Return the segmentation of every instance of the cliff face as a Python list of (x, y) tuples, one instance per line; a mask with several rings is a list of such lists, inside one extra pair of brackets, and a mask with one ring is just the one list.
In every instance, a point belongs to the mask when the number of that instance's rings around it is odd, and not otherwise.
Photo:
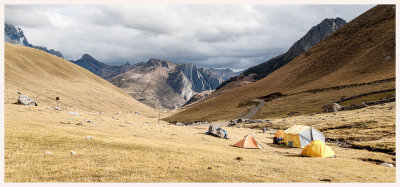
[(139, 63), (131, 66), (131, 69), (123, 73), (118, 74), (107, 79), (112, 83), (130, 93), (133, 97), (150, 106), (160, 109), (173, 109), (184, 105), (194, 94), (207, 90), (214, 90), (220, 83), (224, 81), (227, 76), (236, 75), (232, 70), (228, 69), (220, 70), (216, 69), (200, 68), (190, 63), (176, 64), (172, 62), (159, 60), (160, 59), (151, 59), (145, 63)]

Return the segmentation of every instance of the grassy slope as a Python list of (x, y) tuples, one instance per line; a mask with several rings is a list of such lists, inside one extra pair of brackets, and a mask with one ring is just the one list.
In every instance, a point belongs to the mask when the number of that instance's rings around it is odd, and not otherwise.
[(17, 91), (20, 91), (36, 100), (39, 105), (57, 106), (55, 97), (60, 97), (61, 108), (70, 110), (103, 111), (137, 111), (148, 116), (157, 116), (158, 112), (147, 106), (135, 100), (127, 93), (108, 82), (86, 70), (72, 63), (65, 60), (41, 51), (22, 46), (5, 43), (5, 104), (14, 103), (18, 97)]
[[(235, 118), (240, 116), (247, 112), (248, 107), (238, 107), (239, 103), (249, 99), (267, 95), (276, 92), (281, 92), (285, 94), (297, 93), (305, 90), (372, 81), (395, 77), (395, 9), (390, 6), (377, 6), (366, 12), (355, 19), (323, 41), (319, 44), (260, 81), (226, 92), (212, 99), (206, 100), (165, 119), (171, 121), (177, 120), (185, 122), (199, 120), (205, 120), (209, 121)], [(343, 95), (349, 96), (366, 92), (373, 89), (369, 87), (365, 90), (361, 86), (359, 90), (349, 89), (343, 89), (333, 95), (326, 92), (316, 93), (311, 97), (316, 102), (311, 102), (303, 99), (302, 95), (298, 95), (290, 100), (282, 99), (282, 103), (286, 103), (285, 106), (279, 106), (272, 103), (267, 103), (262, 109), (265, 111), (272, 107), (279, 107), (283, 109), (276, 115), (285, 116), (291, 111), (308, 112), (320, 112), (322, 106), (333, 101), (332, 97), (339, 97)], [(260, 113), (255, 117), (262, 118), (270, 117), (273, 112), (268, 113)], [(383, 87), (378, 85), (376, 89)], [(385, 87), (390, 84), (385, 84)]]
[[(273, 134), (263, 134), (259, 130), (224, 126), (231, 138), (227, 140), (205, 135), (209, 125), (179, 127), (162, 123), (158, 126), (156, 118), (145, 118), (127, 113), (115, 114), (111, 112), (106, 112), (102, 114), (83, 112), (77, 117), (73, 117), (61, 111), (50, 110), (45, 106), (36, 107), (6, 104), (5, 117), (5, 182), (12, 182), (319, 182), (323, 179), (329, 179), (333, 182), (395, 182), (396, 169), (362, 161), (361, 159), (372, 159), (392, 163), (394, 156), (362, 150), (346, 149), (329, 144), (337, 155), (336, 159), (303, 158), (298, 156), (302, 149), (298, 148), (275, 147), (272, 143)], [(246, 134), (253, 134), (257, 141), (265, 148), (260, 150), (242, 149), (230, 146), (237, 142)], [(320, 114), (314, 118), (326, 118), (326, 123), (336, 123), (336, 119), (329, 116), (333, 114)], [(386, 114), (394, 116), (394, 110), (389, 110)], [(95, 123), (86, 123), (84, 119), (91, 119)], [(351, 114), (343, 114), (349, 121)], [(242, 157), (244, 161), (237, 161), (235, 157)], [(76, 151), (76, 155), (69, 155), (71, 150)], [(132, 126), (125, 122), (134, 122)], [(94, 139), (85, 139), (90, 135)], [(374, 108), (369, 112), (377, 112)], [(82, 125), (74, 125), (82, 121)], [(47, 150), (53, 154), (46, 154)]]

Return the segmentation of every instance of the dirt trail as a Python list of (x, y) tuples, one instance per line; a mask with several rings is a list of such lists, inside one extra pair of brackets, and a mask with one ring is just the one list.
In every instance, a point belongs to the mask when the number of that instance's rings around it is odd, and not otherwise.
[(255, 99), (252, 101), (258, 102), (260, 103), (256, 106), (250, 109), (248, 113), (241, 117), (241, 118), (245, 119), (249, 119), (255, 115), (258, 111), (260, 108), (264, 106), (265, 101), (261, 99)]

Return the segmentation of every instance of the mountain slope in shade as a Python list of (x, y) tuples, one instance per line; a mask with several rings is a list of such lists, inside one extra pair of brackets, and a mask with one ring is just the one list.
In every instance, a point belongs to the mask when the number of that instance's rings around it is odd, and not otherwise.
[(207, 90), (214, 90), (226, 77), (237, 74), (229, 69), (220, 70), (204, 68), (198, 68), (194, 65), (189, 63), (180, 64), (176, 64), (172, 62), (159, 60), (160, 59), (150, 59), (148, 62), (135, 64), (135, 67), (128, 71), (107, 79), (115, 85), (125, 90), (135, 98), (148, 105), (159, 109), (173, 109), (183, 105), (195, 94)]
[(248, 82), (249, 80), (252, 82), (259, 80), (265, 77), (274, 71), (283, 66), (292, 60), (296, 57), (309, 49), (323, 40), (331, 34), (338, 30), (347, 23), (346, 21), (338, 17), (338, 18), (325, 19), (320, 23), (312, 28), (299, 40), (292, 45), (286, 53), (282, 54), (271, 59), (265, 62), (247, 69), (240, 75), (231, 78), (221, 84), (217, 89), (217, 90), (221, 89), (225, 91), (233, 88), (242, 86), (244, 81)]
[(5, 23), (4, 28), (5, 40), (3, 41), (10, 43), (16, 44), (18, 45), (22, 45), (33, 48), (41, 50), (51, 54), (59, 57), (64, 58), (61, 52), (51, 49), (47, 49), (46, 47), (38, 46), (33, 45), (29, 43), (22, 30), (23, 29), (18, 28), (11, 24)]
[(359, 16), (323, 41), (261, 80), (226, 92), (212, 99), (199, 103), (168, 118), (165, 120), (187, 122), (201, 120), (213, 121), (224, 119), (233, 119), (244, 115), (252, 106), (252, 100), (258, 98), (266, 98), (271, 94), (280, 92), (284, 97), (267, 101), (255, 118), (266, 118), (270, 116), (282, 117), (294, 111), (304, 114), (315, 112), (320, 112), (323, 105), (339, 100), (343, 97), (349, 97), (364, 93), (392, 88), (395, 88), (395, 81), (385, 81), (374, 84), (363, 84), (374, 81), (395, 78), (395, 5), (378, 5)]
[(5, 104), (14, 103), (18, 97), (17, 91), (19, 91), (31, 97), (37, 102), (39, 106), (58, 106), (55, 100), (56, 96), (60, 98), (60, 106), (65, 110), (79, 110), (103, 112), (132, 111), (136, 111), (146, 116), (156, 116), (159, 114), (155, 110), (137, 101), (124, 91), (83, 68), (76, 65), (68, 61), (49, 54), (42, 51), (19, 45), (5, 43)]

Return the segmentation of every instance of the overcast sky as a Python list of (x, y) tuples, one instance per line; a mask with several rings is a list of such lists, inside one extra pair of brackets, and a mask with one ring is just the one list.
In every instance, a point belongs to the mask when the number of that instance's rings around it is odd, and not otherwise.
[(375, 5), (136, 5), (66, 5), (5, 5), (5, 22), (11, 23), (21, 28), (30, 43), (58, 50), (69, 60), (76, 60), (86, 53), (107, 64), (116, 65), (124, 64), (127, 60), (131, 63), (145, 62), (150, 58), (157, 58), (178, 63), (190, 62), (201, 67), (223, 68), (228, 67), (235, 70), (245, 69), (263, 62), (274, 56), (284, 53), (290, 46), (304, 35), (311, 27), (320, 23), (323, 19), (340, 17), (349, 22)]

